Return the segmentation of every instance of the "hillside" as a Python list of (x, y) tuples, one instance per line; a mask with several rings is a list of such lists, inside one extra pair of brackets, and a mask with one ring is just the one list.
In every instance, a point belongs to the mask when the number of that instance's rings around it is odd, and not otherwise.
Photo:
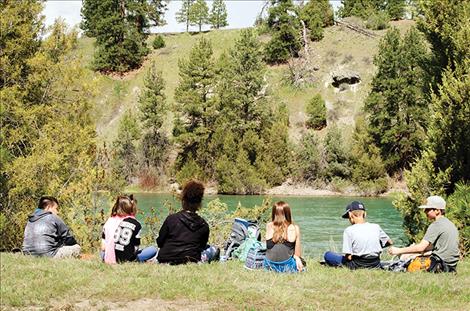
[[(288, 69), (288, 65), (270, 66), (267, 75), (268, 89), (275, 98), (286, 103), (290, 113), (290, 136), (295, 141), (300, 137), (305, 125), (305, 104), (315, 93), (320, 93), (326, 102), (328, 110), (328, 118), (330, 122), (335, 122), (343, 126), (346, 135), (354, 121), (354, 117), (361, 112), (363, 101), (369, 92), (370, 84), (374, 72), (373, 57), (377, 51), (379, 40), (386, 31), (375, 31), (376, 37), (369, 37), (342, 26), (333, 26), (325, 29), (323, 41), (311, 43), (311, 62), (320, 69), (315, 72), (315, 82), (313, 86), (297, 89), (285, 83), (284, 77)], [(204, 36), (212, 41), (215, 58), (231, 47), (240, 30), (216, 30), (200, 34), (165, 34), (166, 46), (162, 49), (152, 51), (141, 68), (122, 76), (107, 76), (96, 73), (95, 78), (97, 95), (95, 99), (95, 112), (97, 123), (97, 132), (100, 141), (110, 143), (115, 137), (120, 118), (126, 110), (138, 111), (138, 96), (143, 84), (143, 78), (147, 69), (151, 62), (155, 61), (166, 82), (166, 95), (171, 106), (174, 102), (174, 91), (178, 83), (178, 59), (187, 57), (192, 46), (200, 36)], [(332, 86), (331, 73), (344, 70), (357, 72), (361, 78), (361, 82), (342, 91)], [(91, 62), (93, 51), (93, 39), (82, 37), (79, 41), (79, 52), (83, 54), (86, 67)], [(391, 23), (403, 32), (411, 27), (413, 21), (401, 21)], [(170, 132), (172, 115), (169, 111), (166, 126)], [(152, 35), (147, 42), (152, 42)]]

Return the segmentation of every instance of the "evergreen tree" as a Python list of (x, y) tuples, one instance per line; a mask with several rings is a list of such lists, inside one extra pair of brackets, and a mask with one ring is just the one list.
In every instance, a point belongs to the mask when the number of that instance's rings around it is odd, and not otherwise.
[(413, 28), (401, 40), (399, 31), (395, 28), (388, 31), (380, 44), (378, 53), (374, 59), (374, 63), (377, 67), (377, 72), (372, 81), (372, 88), (365, 104), (365, 110), (369, 115), (369, 131), (376, 145), (380, 148), (382, 157), (385, 161), (388, 173), (394, 173), (408, 167), (419, 153), (423, 147), (427, 117), (427, 102), (423, 93), (425, 86), (425, 75), (420, 66), (426, 58), (426, 49), (419, 33)]
[(149, 27), (164, 24), (163, 15), (167, 4), (162, 0), (143, 1), (121, 0), (86, 0), (83, 6), (82, 13), (83, 20), (81, 26), (87, 35), (96, 36), (96, 48), (94, 56), (94, 69), (102, 71), (113, 71), (122, 72), (139, 67), (142, 63), (143, 59), (149, 51), (146, 45), (146, 41)]
[(199, 31), (200, 33), (202, 29), (202, 25), (203, 25), (209, 22), (209, 10), (205, 0), (196, 0), (191, 6), (189, 10), (189, 21), (191, 25), (196, 25), (199, 27)]
[(209, 20), (212, 26), (212, 28), (219, 29), (223, 27), (228, 26), (227, 17), (227, 12), (225, 2), (224, 0), (214, 0), (212, 7), (210, 16)]
[(324, 139), (324, 152), (323, 159), (326, 164), (326, 166), (323, 173), (326, 179), (330, 181), (335, 177), (343, 178), (346, 179), (350, 177), (351, 172), (350, 161), (350, 157), (346, 149), (345, 142), (343, 139), (341, 132), (337, 126), (333, 125), (334, 126), (329, 127), (328, 131)]
[(181, 9), (176, 14), (176, 21), (179, 23), (185, 23), (186, 25), (186, 32), (190, 31), (189, 30), (190, 20), (190, 9), (195, 0), (183, 0)]
[(311, 0), (300, 10), (300, 17), (305, 23), (310, 35), (310, 39), (314, 41), (320, 41), (323, 37), (323, 27), (325, 27), (333, 25), (334, 19), (334, 15), (333, 10), (328, 0)]
[(300, 21), (298, 17), (297, 9), (291, 0), (272, 0), (267, 21), (267, 24), (272, 36), (270, 41), (266, 44), (266, 60), (270, 63), (284, 63), (291, 57), (297, 57), (299, 52), (302, 47), (302, 33)]
[(405, 0), (341, 0), (342, 7), (340, 7), (339, 14), (341, 17), (356, 16), (366, 19), (372, 14), (376, 14), (382, 12), (387, 13), (388, 17), (394, 20), (400, 19), (403, 17), (406, 3), (405, 4)]
[(321, 130), (323, 128), (327, 126), (326, 114), (327, 110), (326, 109), (325, 103), (320, 94), (317, 94), (310, 100), (306, 107), (306, 111), (308, 118), (306, 123), (307, 127), (312, 128), (317, 130)]
[(386, 7), (386, 11), (388, 15), (391, 20), (399, 20), (403, 18), (405, 11), (406, 4), (406, 0), (387, 0)]
[(162, 73), (157, 70), (156, 63), (153, 62), (148, 71), (144, 79), (144, 83), (145, 89), (140, 96), (139, 100), (141, 115), (141, 119), (144, 130), (143, 138), (140, 145), (145, 163), (147, 169), (151, 167), (160, 168), (166, 160), (166, 155), (169, 143), (162, 127), (165, 119), (168, 108), (166, 101), (166, 97), (164, 93), (165, 83), (162, 77)]
[(212, 47), (210, 42), (203, 37), (195, 44), (190, 53), (188, 60), (180, 60), (178, 64), (179, 68), (180, 82), (175, 91), (175, 95), (177, 114), (174, 129), (174, 137), (179, 144), (181, 149), (178, 155), (179, 159), (179, 163), (184, 164), (190, 156), (193, 158), (199, 166), (203, 170), (211, 166), (205, 154), (205, 150), (209, 137), (216, 112), (215, 103), (213, 96), (214, 80), (214, 64), (212, 58)]
[(132, 183), (134, 177), (136, 177), (138, 160), (137, 157), (137, 148), (138, 140), (141, 134), (136, 116), (130, 112), (126, 112), (123, 116), (119, 124), (117, 137), (113, 144), (114, 153), (113, 156), (113, 169), (116, 173), (116, 176), (119, 176), (129, 184)]
[(301, 181), (305, 181), (309, 183), (321, 178), (322, 169), (320, 164), (321, 160), (320, 150), (319, 152), (320, 143), (318, 138), (316, 134), (312, 131), (308, 131), (302, 138), (300, 142), (299, 150), (297, 154), (297, 167), (298, 171), (297, 175)]
[(432, 88), (435, 93), (439, 92), (439, 87), (444, 71), (448, 68), (453, 71), (467, 59), (470, 52), (467, 36), (467, 44), (462, 44), (462, 39), (455, 35), (459, 33), (464, 36), (468, 27), (468, 23), (470, 7), (470, 1), (439, 0), (441, 1), (431, 0), (429, 1), (419, 1), (419, 8), (422, 17), (418, 19), (418, 29), (424, 33), (426, 38), (430, 45), (432, 57), (429, 63), (424, 67), (428, 72), (429, 77), (431, 77)]

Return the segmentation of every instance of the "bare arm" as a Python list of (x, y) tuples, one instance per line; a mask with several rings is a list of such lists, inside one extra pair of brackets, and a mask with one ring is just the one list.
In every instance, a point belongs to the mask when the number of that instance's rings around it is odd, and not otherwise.
[(398, 255), (412, 253), (421, 253), (432, 249), (432, 244), (429, 242), (423, 239), (419, 244), (412, 245), (407, 247), (400, 248), (396, 247), (390, 247), (388, 252), (392, 255)]
[(273, 236), (274, 231), (273, 229), (272, 222), (268, 222), (266, 225), (266, 237), (265, 235), (266, 240), (268, 240), (272, 238)]

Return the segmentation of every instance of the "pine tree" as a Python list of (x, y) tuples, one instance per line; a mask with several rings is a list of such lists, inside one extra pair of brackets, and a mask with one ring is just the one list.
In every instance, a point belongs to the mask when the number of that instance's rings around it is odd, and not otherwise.
[(326, 164), (326, 166), (323, 173), (326, 179), (330, 181), (335, 177), (343, 178), (346, 179), (350, 177), (351, 171), (350, 162), (350, 158), (349, 154), (346, 150), (345, 142), (342, 135), (340, 130), (336, 125), (332, 125), (334, 126), (329, 127), (328, 131), (324, 139), (324, 159), (323, 159)]
[(225, 2), (224, 0), (214, 0), (211, 11), (209, 20), (212, 26), (212, 28), (219, 29), (223, 27), (228, 26), (227, 17), (227, 12)]
[(380, 148), (382, 157), (385, 161), (388, 173), (394, 173), (408, 167), (422, 149), (425, 136), (427, 109), (427, 102), (424, 95), (425, 81), (425, 75), (420, 66), (426, 60), (426, 49), (420, 35), (416, 29), (411, 29), (402, 40), (399, 31), (395, 28), (388, 31), (380, 44), (379, 51), (373, 61), (378, 69), (373, 79), (371, 92), (365, 102), (365, 110), (369, 115), (369, 131), (376, 145)]
[(314, 41), (320, 41), (323, 37), (323, 27), (325, 27), (333, 25), (334, 19), (334, 15), (333, 10), (328, 0), (310, 0), (305, 6), (301, 8), (300, 15), (301, 18), (305, 23), (310, 35), (310, 39)]
[(153, 0), (149, 2), (126, 0), (86, 0), (83, 6), (82, 13), (83, 20), (81, 26), (87, 35), (96, 37), (96, 46), (93, 63), (96, 70), (103, 71), (112, 71), (123, 72), (137, 68), (142, 64), (144, 58), (149, 51), (146, 45), (149, 27), (162, 25), (164, 23), (163, 16), (166, 9), (166, 3), (162, 0)]
[(140, 145), (147, 170), (152, 167), (156, 168), (160, 168), (166, 160), (166, 155), (169, 143), (166, 135), (162, 127), (165, 119), (168, 108), (166, 101), (166, 97), (164, 93), (165, 85), (161, 72), (157, 71), (156, 63), (153, 61), (144, 79), (144, 83), (145, 89), (139, 97), (139, 101), (141, 114), (141, 118), (144, 133)]
[(405, 12), (406, 0), (387, 0), (386, 7), (386, 11), (388, 15), (391, 20), (399, 20), (403, 18)]
[(202, 25), (203, 25), (209, 22), (209, 10), (205, 0), (196, 0), (191, 6), (189, 10), (189, 21), (191, 25), (196, 25), (199, 27), (199, 31), (200, 33), (202, 29)]
[(268, 26), (272, 35), (271, 39), (266, 46), (266, 60), (270, 63), (284, 63), (291, 57), (297, 57), (302, 46), (300, 21), (298, 17), (297, 9), (291, 0), (272, 0), (267, 21)]
[(176, 108), (177, 112), (174, 129), (174, 137), (179, 144), (181, 149), (178, 155), (180, 163), (184, 164), (190, 155), (203, 170), (211, 166), (206, 156), (205, 151), (206, 145), (213, 126), (216, 110), (213, 96), (214, 80), (214, 64), (212, 58), (212, 47), (210, 41), (202, 37), (193, 47), (187, 60), (180, 60), (178, 64), (179, 68), (180, 82), (175, 91)]
[(181, 9), (176, 14), (176, 21), (180, 23), (185, 23), (186, 25), (186, 32), (190, 31), (189, 30), (190, 20), (190, 9), (195, 0), (183, 0)]

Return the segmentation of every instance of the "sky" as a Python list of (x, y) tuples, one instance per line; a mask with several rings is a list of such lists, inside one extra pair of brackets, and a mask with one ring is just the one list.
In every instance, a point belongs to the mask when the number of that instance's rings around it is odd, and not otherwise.
[[(265, 2), (264, 0), (225, 0), (228, 14), (228, 21), (229, 25), (226, 29), (252, 27)], [(73, 26), (79, 24), (81, 20), (80, 11), (82, 4), (82, 0), (50, 0), (45, 3), (43, 13), (45, 16), (45, 22), (47, 26), (52, 24), (57, 17), (62, 17), (69, 25)], [(184, 32), (186, 28), (185, 24), (178, 24), (175, 19), (175, 13), (180, 9), (182, 1), (176, 0), (171, 0), (168, 5), (168, 9), (165, 14), (165, 18), (167, 25), (151, 29), (152, 32), (157, 32), (161, 33), (168, 32)], [(329, 0), (335, 9), (340, 5), (340, 0)], [(213, 1), (209, 0), (207, 2), (210, 10)], [(197, 26), (192, 26), (189, 30), (198, 30)], [(202, 29), (208, 29), (208, 26)]]

